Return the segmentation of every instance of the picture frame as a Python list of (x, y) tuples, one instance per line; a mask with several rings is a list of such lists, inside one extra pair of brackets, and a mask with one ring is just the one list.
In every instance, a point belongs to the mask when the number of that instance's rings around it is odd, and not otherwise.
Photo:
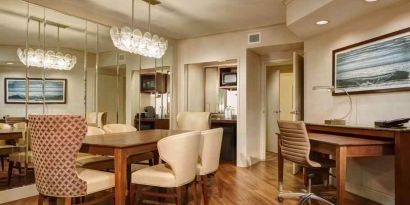
[(333, 50), (332, 62), (333, 76), (332, 82), (335, 89), (332, 95), (345, 95), (345, 90), (351, 94), (380, 93), (391, 92), (410, 91), (410, 28), (406, 28), (401, 30), (384, 35), (361, 42), (341, 48)]
[[(26, 98), (26, 78), (4, 78), (4, 98), (6, 104), (25, 104)], [(48, 104), (67, 104), (67, 79), (55, 79), (47, 78), (44, 83), (45, 103)], [(39, 78), (29, 78), (29, 104), (42, 104), (44, 99), (43, 92), (43, 79)]]

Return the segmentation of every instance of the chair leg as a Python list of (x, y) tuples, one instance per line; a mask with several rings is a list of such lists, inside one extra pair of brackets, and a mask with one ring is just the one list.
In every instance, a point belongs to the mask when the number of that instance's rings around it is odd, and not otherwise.
[(64, 200), (64, 205), (72, 205), (72, 198), (70, 197), (65, 197)]
[(3, 172), (4, 170), (4, 156), (2, 156), (4, 155), (0, 156), (1, 166)]
[(14, 163), (13, 161), (9, 161), (8, 172), (8, 176), (7, 183), (9, 187), (11, 184), (11, 180), (13, 169)]
[(208, 205), (209, 200), (208, 199), (208, 177), (207, 175), (203, 175), (202, 177), (201, 175), (202, 187), (202, 193), (204, 200), (204, 204), (207, 205)]
[(182, 205), (182, 187), (177, 187), (176, 190), (176, 196), (177, 194), (176, 199), (176, 205)]
[(43, 205), (44, 199), (45, 198), (44, 195), (40, 194), (39, 193), (38, 200), (38, 205)]
[(135, 184), (131, 184), (130, 187), (130, 195), (129, 193), (130, 197), (129, 201), (130, 203), (128, 204), (132, 205), (135, 205), (136, 189), (136, 186), (139, 186)]
[(197, 185), (195, 179), (194, 182), (192, 182), (191, 186), (192, 190), (192, 194), (194, 202), (195, 205), (198, 205), (197, 190)]

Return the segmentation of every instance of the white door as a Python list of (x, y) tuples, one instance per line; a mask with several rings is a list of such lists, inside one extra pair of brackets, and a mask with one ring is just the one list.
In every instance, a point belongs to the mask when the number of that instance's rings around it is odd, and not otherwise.
[(304, 90), (303, 86), (304, 82), (303, 78), (304, 68), (304, 57), (299, 54), (295, 52), (293, 54), (293, 104), (292, 102), (293, 109), (291, 113), (293, 115), (293, 119), (294, 121), (298, 121), (303, 120), (303, 101), (304, 95), (303, 97)]
[(267, 151), (277, 153), (278, 151), (278, 141), (276, 133), (279, 133), (279, 129), (278, 126), (277, 121), (280, 117), (280, 98), (279, 100), (280, 92), (280, 69), (273, 69), (267, 70), (266, 81), (267, 87), (266, 91), (267, 101), (267, 139)]

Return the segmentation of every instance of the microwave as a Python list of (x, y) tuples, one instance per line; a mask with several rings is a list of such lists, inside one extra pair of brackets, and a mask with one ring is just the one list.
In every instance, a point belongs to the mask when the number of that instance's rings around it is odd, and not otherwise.
[(225, 73), (221, 73), (221, 86), (233, 86), (237, 85), (237, 73), (235, 72), (227, 72)]

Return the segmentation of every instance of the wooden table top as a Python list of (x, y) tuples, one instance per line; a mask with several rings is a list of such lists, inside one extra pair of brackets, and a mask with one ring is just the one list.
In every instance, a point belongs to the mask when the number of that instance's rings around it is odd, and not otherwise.
[(161, 139), (169, 136), (188, 132), (190, 131), (174, 130), (163, 130), (155, 129), (153, 130), (147, 130), (131, 132), (118, 133), (98, 135), (90, 136), (86, 136), (83, 142), (83, 145), (89, 145), (105, 147), (118, 148), (122, 148), (135, 146), (153, 143), (155, 143)]
[(24, 129), (12, 128), (10, 129), (0, 129), (0, 135), (3, 134), (9, 134), (20, 133), (24, 132)]
[(309, 139), (312, 141), (316, 141), (318, 142), (331, 144), (341, 146), (351, 146), (372, 145), (379, 145), (390, 144), (394, 144), (394, 141), (390, 140), (378, 140), (361, 138), (351, 137), (336, 135), (327, 134), (315, 133), (309, 133)]

